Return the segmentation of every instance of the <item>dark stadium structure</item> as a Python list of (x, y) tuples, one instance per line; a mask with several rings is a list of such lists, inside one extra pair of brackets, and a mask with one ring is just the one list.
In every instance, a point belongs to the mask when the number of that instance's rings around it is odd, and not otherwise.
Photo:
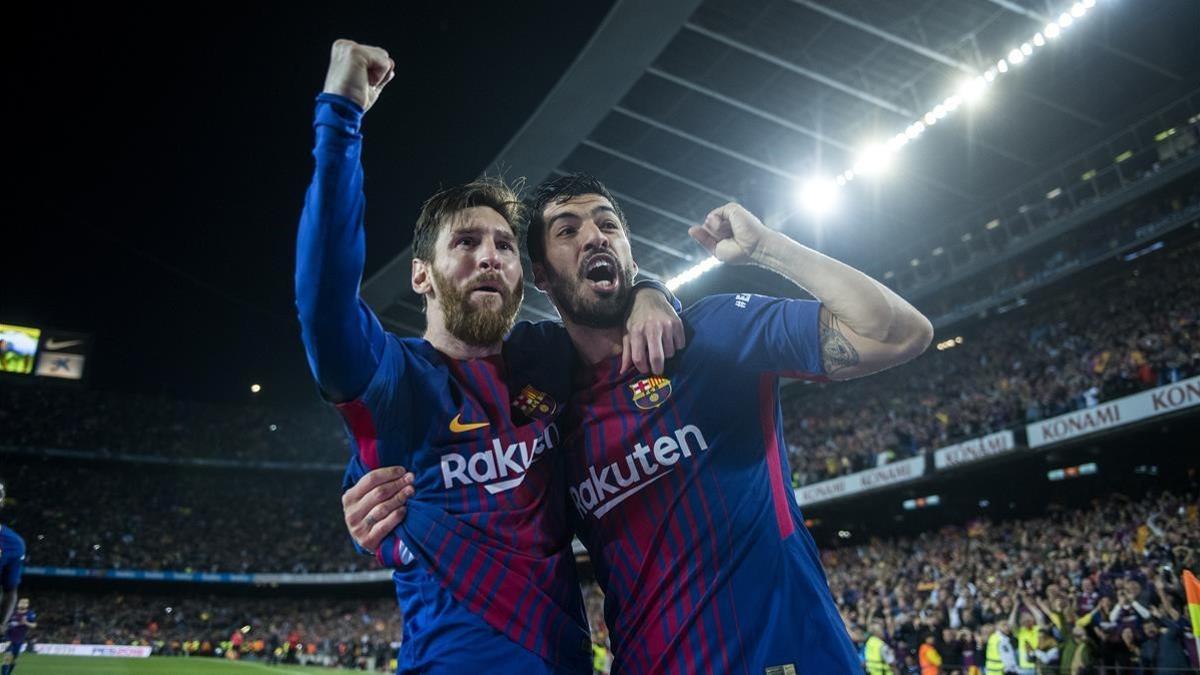
[[(934, 346), (910, 363), (860, 382), (786, 385), (782, 402), (792, 481), (851, 635), (861, 645), (869, 620), (884, 620), (900, 666), (922, 660), (920, 645), (933, 635), (947, 674), (982, 666), (986, 626), (1032, 607), (1056, 645), (1091, 671), (1187, 672), (1196, 655), (1179, 573), (1200, 570), (1200, 52), (1200, 4), (1191, 0), (1091, 1), (1055, 40), (1041, 33), (1074, 5), (1056, 0), (617, 0), (572, 64), (483, 173), (525, 177), (531, 185), (554, 175), (585, 171), (606, 181), (629, 218), (635, 258), (645, 276), (670, 283), (684, 305), (726, 291), (806, 298), (796, 285), (760, 269), (717, 267), (682, 281), (705, 257), (686, 232), (714, 207), (735, 200), (798, 241), (863, 270), (910, 301), (934, 322)], [(30, 545), (23, 589), (43, 617), (34, 639), (43, 643), (145, 645), (162, 655), (243, 653), (245, 658), (387, 670), (401, 629), (388, 571), (351, 548), (338, 499), (347, 446), (339, 418), (330, 410), (211, 404), (0, 379), (0, 473), (10, 493), (0, 518)], [(865, 147), (902, 133), (1036, 34), (1045, 45), (1004, 67), (978, 103), (945, 110), (898, 150), (886, 175), (846, 177)], [(391, 332), (419, 336), (424, 326), (421, 299), (410, 291), (410, 249), (364, 280), (362, 293)], [(835, 211), (814, 217), (796, 200), (801, 184), (815, 176), (840, 177)], [(1132, 400), (1155, 402), (1151, 412), (1131, 418), (1071, 421)], [(558, 319), (555, 310), (529, 280), (521, 319)], [(585, 588), (594, 634), (606, 635), (598, 588)], [(1089, 626), (1083, 639), (1069, 637), (1075, 620)], [(590, 571), (586, 551), (576, 542), (581, 570)]]

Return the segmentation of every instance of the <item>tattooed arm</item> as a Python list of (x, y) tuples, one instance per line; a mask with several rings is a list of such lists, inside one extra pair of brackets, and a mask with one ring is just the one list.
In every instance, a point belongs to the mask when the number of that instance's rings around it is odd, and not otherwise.
[(865, 376), (908, 361), (923, 352), (932, 340), (933, 330), (928, 319), (897, 294), (860, 271), (811, 249), (764, 225), (751, 213), (738, 204), (728, 204), (711, 212), (702, 225), (690, 229), (689, 233), (722, 262), (756, 264), (781, 274), (806, 290), (822, 303), (819, 321), (823, 362), (827, 376), (836, 381)]

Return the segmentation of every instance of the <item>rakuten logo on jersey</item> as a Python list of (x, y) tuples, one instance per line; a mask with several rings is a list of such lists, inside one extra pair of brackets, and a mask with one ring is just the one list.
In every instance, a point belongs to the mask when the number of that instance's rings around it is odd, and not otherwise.
[(595, 465), (589, 466), (587, 478), (581, 484), (569, 488), (569, 493), (580, 515), (585, 517), (592, 512), (596, 518), (602, 517), (620, 503), (673, 471), (673, 466), (683, 458), (690, 458), (697, 452), (708, 450), (708, 445), (700, 429), (694, 425), (687, 425), (650, 443), (637, 443), (633, 450), (617, 461), (598, 469)]
[(444, 487), (448, 489), (456, 485), (468, 486), (481, 483), (489, 493), (496, 494), (513, 489), (521, 484), (529, 467), (540, 458), (545, 450), (554, 448), (559, 443), (559, 432), (555, 424), (551, 424), (529, 444), (524, 441), (511, 443), (506, 446), (498, 439), (492, 439), (492, 448), (466, 456), (458, 453), (443, 454), (440, 461)]

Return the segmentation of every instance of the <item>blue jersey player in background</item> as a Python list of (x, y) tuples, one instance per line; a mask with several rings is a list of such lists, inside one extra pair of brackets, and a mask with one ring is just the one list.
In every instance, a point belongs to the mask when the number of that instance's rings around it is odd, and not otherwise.
[(787, 478), (778, 390), (780, 376), (833, 380), (863, 376), (905, 362), (925, 350), (933, 334), (928, 320), (902, 299), (862, 273), (771, 230), (736, 203), (719, 207), (689, 233), (722, 263), (760, 265), (790, 278), (818, 301), (778, 299), (746, 294), (709, 297), (683, 312), (690, 345), (669, 362), (661, 377), (624, 373), (611, 355), (623, 339), (620, 323), (598, 311), (608, 295), (591, 277), (600, 262), (626, 276), (635, 272), (623, 213), (604, 185), (589, 176), (573, 175), (548, 181), (534, 192), (528, 243), (536, 283), (555, 302), (579, 355), (575, 390), (562, 423), (575, 431), (563, 441), (573, 519), (589, 550), (605, 599), (616, 673), (856, 673), (862, 669), (829, 592), (813, 540), (805, 528)]
[(15, 610), (7, 621), (5, 639), (9, 641), (9, 646), (4, 655), (3, 664), (0, 668), (0, 675), (10, 675), (15, 670), (16, 662), (21, 653), (23, 646), (28, 640), (29, 632), (37, 626), (37, 614), (29, 608), (29, 598), (21, 598), (18, 602)]
[[(394, 571), (396, 592), (405, 620), (399, 659), (400, 672), (488, 672), (500, 667), (511, 673), (590, 672), (590, 644), (572, 552), (557, 420), (569, 397), (572, 350), (561, 324), (513, 324), (524, 286), (518, 246), (519, 200), (501, 184), (485, 180), (441, 191), (424, 204), (414, 231), (412, 285), (425, 301), (427, 328), (422, 339), (389, 335), (357, 294), (365, 257), (361, 119), (393, 76), (395, 65), (383, 50), (341, 39), (334, 45), (325, 85), (316, 107), (316, 166), (298, 231), (296, 285), (297, 303), (308, 361), (324, 395), (339, 407), (355, 451), (345, 477), (347, 504), (364, 492), (381, 502), (378, 508), (346, 513), (362, 525), (350, 529), (359, 543)], [(683, 330), (662, 293), (648, 289), (628, 317), (631, 324), (658, 326), (658, 344), (643, 343), (641, 352), (669, 356)], [(392, 467), (361, 483), (358, 478), (378, 467)], [(679, 337), (662, 331), (674, 323)], [(403, 514), (404, 524), (391, 534)]]
[[(0, 669), (0, 675), (8, 675), (12, 670), (14, 661), (19, 654), (20, 644), (12, 636), (12, 632), (9, 626), (10, 618), (19, 618), (22, 614), (20, 609), (15, 615), (13, 610), (18, 608), (18, 591), (24, 566), (26, 552), (24, 540), (14, 531), (0, 523), (0, 625), (6, 628), (9, 635), (10, 646), (0, 658), (3, 665)], [(2, 507), (6, 496), (5, 484), (0, 480), (0, 507)], [(22, 631), (20, 643), (24, 641), (24, 635)]]

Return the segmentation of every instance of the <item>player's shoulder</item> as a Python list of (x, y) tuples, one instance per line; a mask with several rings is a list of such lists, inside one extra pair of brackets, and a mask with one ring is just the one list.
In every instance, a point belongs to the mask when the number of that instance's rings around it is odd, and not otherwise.
[(754, 314), (769, 307), (783, 303), (793, 302), (787, 299), (751, 293), (726, 293), (707, 296), (685, 308), (681, 315), (687, 322), (692, 323), (726, 319), (731, 316), (739, 314)]
[(25, 541), (16, 531), (7, 526), (0, 525), (0, 548), (4, 551), (5, 558), (10, 556), (19, 557), (25, 553)]
[(389, 331), (386, 334), (386, 338), (382, 360), (395, 359), (412, 362), (440, 363), (442, 359), (438, 356), (437, 350), (427, 341), (421, 337), (403, 337)]

